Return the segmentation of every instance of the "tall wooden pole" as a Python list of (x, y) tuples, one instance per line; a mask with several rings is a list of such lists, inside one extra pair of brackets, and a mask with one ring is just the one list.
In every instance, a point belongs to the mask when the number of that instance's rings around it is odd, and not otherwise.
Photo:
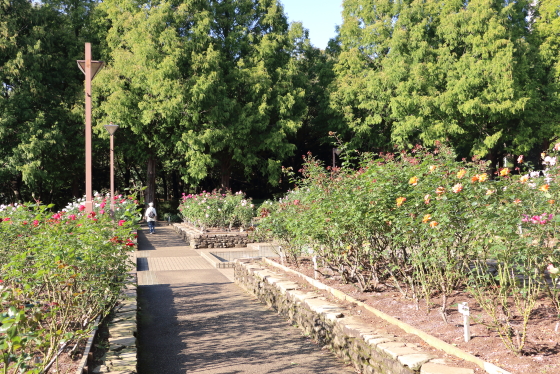
[(91, 64), (91, 43), (85, 43), (85, 126), (85, 157), (86, 165), (85, 163), (86, 181), (86, 199), (85, 206), (88, 213), (93, 211), (92, 186), (92, 140), (91, 117), (92, 108), (91, 97), (91, 83), (92, 79)]
[(110, 182), (111, 198), (111, 202), (110, 206), (111, 210), (111, 216), (114, 217), (114, 142), (114, 136), (112, 133), (110, 136)]

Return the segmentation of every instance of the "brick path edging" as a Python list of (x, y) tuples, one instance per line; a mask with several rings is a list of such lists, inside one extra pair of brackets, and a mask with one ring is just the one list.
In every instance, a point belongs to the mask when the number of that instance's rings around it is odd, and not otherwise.
[[(421, 350), (416, 344), (407, 343), (398, 337), (387, 333), (370, 325), (366, 325), (352, 317), (346, 317), (346, 309), (328, 301), (317, 293), (300, 291), (297, 284), (286, 279), (279, 274), (264, 268), (250, 259), (239, 259), (234, 261), (235, 281), (249, 292), (287, 318), (315, 340), (325, 345), (345, 361), (352, 364), (361, 372), (367, 374), (379, 373), (396, 374), (474, 374), (474, 370), (446, 366), (445, 361)], [(493, 368), (483, 367), (489, 373), (509, 374), (498, 367)]]

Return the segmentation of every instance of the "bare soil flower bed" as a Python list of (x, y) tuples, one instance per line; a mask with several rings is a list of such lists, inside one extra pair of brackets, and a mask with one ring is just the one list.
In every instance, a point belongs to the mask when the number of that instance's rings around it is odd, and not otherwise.
[[(465, 292), (457, 291), (451, 295), (447, 317), (448, 323), (444, 322), (439, 310), (438, 298), (432, 300), (434, 304), (429, 312), (424, 301), (417, 302), (403, 298), (400, 293), (389, 289), (383, 292), (366, 293), (360, 292), (354, 285), (341, 283), (338, 277), (329, 274), (328, 270), (320, 269), (319, 281), (381, 311), (480, 358), (514, 374), (524, 374), (528, 373), (551, 374), (560, 373), (560, 321), (548, 299), (541, 299), (530, 319), (525, 355), (518, 356), (506, 349), (497, 333), (485, 325), (489, 318), (470, 295)], [(361, 316), (368, 322), (377, 324), (382, 323), (384, 328), (397, 335), (405, 337), (409, 341), (420, 344), (424, 349), (429, 350), (427, 344), (414, 335), (406, 334), (396, 326), (392, 327), (385, 321), (378, 318), (363, 308), (353, 307), (354, 316)], [(468, 302), (471, 314), (471, 331), (472, 339), (468, 342), (464, 342), (464, 333), (463, 316), (457, 311), (457, 303)], [(314, 277), (313, 263), (310, 259), (302, 258), (298, 265), (284, 263), (284, 265), (312, 278)], [(285, 274), (288, 278), (306, 288), (314, 288), (295, 274)], [(458, 366), (471, 368), (480, 373), (485, 372), (475, 365), (459, 360), (454, 360)], [(317, 290), (330, 299), (334, 298), (328, 292)], [(445, 358), (453, 361), (450, 356)], [(280, 259), (274, 259), (277, 263)]]

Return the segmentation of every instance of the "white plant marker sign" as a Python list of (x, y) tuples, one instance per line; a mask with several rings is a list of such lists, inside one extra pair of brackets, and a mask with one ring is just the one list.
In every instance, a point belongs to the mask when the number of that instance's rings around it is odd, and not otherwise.
[(467, 302), (463, 302), (458, 304), (458, 311), (463, 315), (464, 325), (464, 336), (465, 342), (469, 342), (471, 337), (470, 332), (470, 310)]
[(317, 261), (317, 257), (315, 254), (312, 258), (312, 259), (314, 266), (314, 279), (318, 279), (319, 277), (318, 266)]
[(279, 246), (279, 253), (282, 267), (283, 265), (284, 267), (284, 254), (282, 246)]

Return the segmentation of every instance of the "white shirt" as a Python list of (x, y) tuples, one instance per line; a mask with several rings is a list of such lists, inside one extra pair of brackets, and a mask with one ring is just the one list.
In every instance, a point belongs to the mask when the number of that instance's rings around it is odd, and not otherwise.
[[(157, 219), (157, 212), (155, 208), (153, 207), (149, 207), (146, 209), (145, 216), (146, 221), (156, 221)], [(156, 217), (152, 218), (151, 219), (148, 215), (152, 210), (156, 215)]]

